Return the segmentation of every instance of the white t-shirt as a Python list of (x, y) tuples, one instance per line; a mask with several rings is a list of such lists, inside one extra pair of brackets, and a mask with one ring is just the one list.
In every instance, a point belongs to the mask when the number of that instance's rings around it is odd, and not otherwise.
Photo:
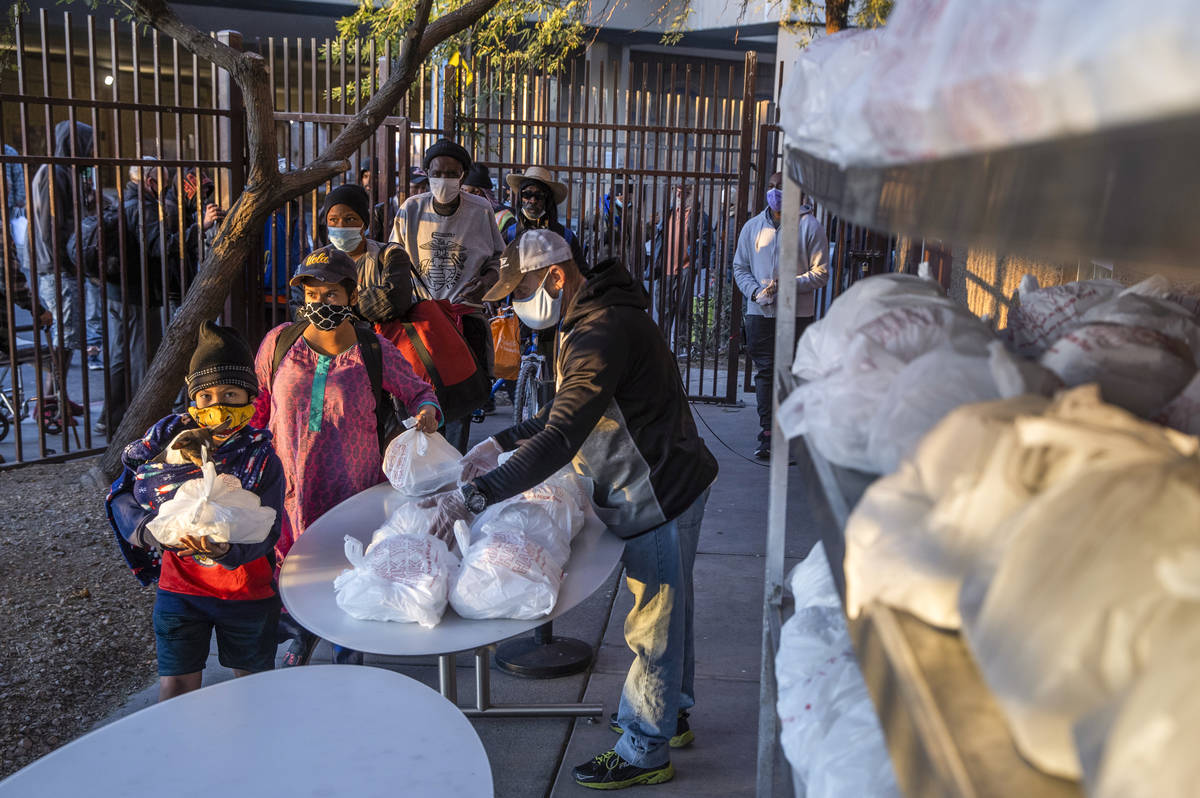
[[(458, 209), (451, 216), (441, 216), (433, 209), (433, 194), (425, 193), (407, 198), (396, 215), (390, 240), (402, 245), (429, 288), (432, 298), (461, 302), (460, 294), (464, 285), (488, 268), (498, 268), (498, 260), (504, 246), (491, 205), (486, 199), (462, 192)], [(414, 290), (424, 293), (414, 280)], [(479, 306), (478, 301), (464, 303)]]

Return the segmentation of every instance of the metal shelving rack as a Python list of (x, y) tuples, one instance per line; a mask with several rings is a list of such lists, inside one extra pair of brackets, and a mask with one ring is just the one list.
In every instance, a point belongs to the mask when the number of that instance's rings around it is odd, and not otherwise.
[[(1199, 110), (1169, 118), (971, 155), (883, 167), (843, 168), (792, 146), (785, 146), (786, 174), (782, 229), (797, 228), (800, 187), (840, 217), (867, 228), (1049, 258), (1095, 257), (1191, 268), (1200, 249), (1200, 224), (1195, 223), (1200, 170), (1194, 142), (1200, 141)], [(879, 715), (899, 785), (906, 796), (946, 798), (1078, 798), (1080, 785), (1048, 776), (1028, 765), (1017, 753), (1002, 715), (958, 635), (933, 629), (909, 615), (874, 604), (849, 626), (865, 679)], [(772, 441), (764, 601), (762, 683), (760, 699), (758, 797), (772, 796), (778, 745), (774, 660), (783, 618), (783, 555), (787, 524), (788, 442), (776, 424)], [(849, 513), (873, 477), (837, 467), (810, 451), (819, 484), (808, 487), (814, 498), (827, 503), (838, 527), (824, 542), (839, 590), (844, 590), (842, 530)], [(781, 248), (775, 358), (775, 409), (791, 391), (797, 246), (786, 236)], [(797, 797), (804, 788), (792, 780)]]

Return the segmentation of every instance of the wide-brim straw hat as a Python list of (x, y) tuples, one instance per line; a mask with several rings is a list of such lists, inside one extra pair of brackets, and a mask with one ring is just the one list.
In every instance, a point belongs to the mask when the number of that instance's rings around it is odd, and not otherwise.
[(554, 180), (553, 174), (546, 168), (539, 166), (530, 166), (522, 173), (514, 173), (507, 175), (506, 180), (507, 184), (514, 193), (519, 195), (521, 183), (525, 181), (534, 181), (545, 185), (551, 192), (555, 204), (561, 204), (568, 194), (568, 188), (564, 183)]

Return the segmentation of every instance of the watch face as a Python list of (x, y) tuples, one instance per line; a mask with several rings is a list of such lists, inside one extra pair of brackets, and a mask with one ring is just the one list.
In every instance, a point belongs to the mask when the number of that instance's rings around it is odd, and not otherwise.
[(467, 501), (468, 509), (477, 514), (486, 508), (486, 498), (480, 493), (473, 491)]

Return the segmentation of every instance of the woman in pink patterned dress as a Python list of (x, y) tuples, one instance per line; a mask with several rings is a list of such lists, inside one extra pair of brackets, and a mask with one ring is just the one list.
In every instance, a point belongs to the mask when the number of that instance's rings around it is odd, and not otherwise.
[[(257, 354), (255, 368), (261, 391), (257, 398), (253, 426), (270, 429), (285, 475), (284, 517), (275, 559), (281, 564), (294, 542), (314, 520), (345, 499), (384, 481), (373, 390), (353, 320), (357, 269), (352, 258), (330, 247), (310, 254), (290, 282), (304, 287), (305, 303), (299, 314), (309, 323), (279, 362), (272, 378), (271, 370), (278, 338), (292, 325), (283, 324), (268, 332)], [(396, 397), (417, 420), (417, 428), (430, 433), (437, 431), (442, 416), (432, 387), (417, 375), (395, 346), (380, 337), (383, 391)], [(284, 660), (285, 666), (306, 660), (316, 639), (301, 634)]]

